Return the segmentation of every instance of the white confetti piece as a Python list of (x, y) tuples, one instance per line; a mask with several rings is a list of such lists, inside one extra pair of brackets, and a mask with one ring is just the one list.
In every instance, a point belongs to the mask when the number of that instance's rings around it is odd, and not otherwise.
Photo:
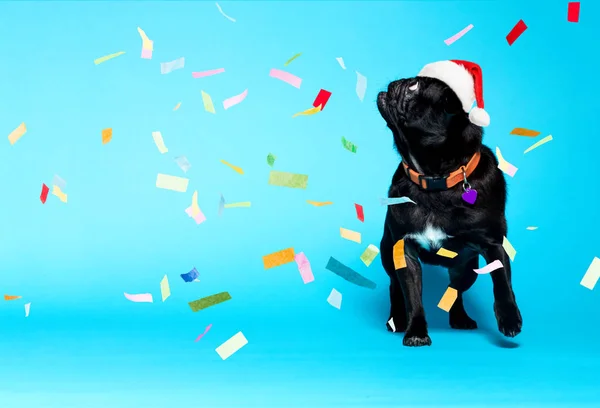
[(342, 294), (334, 288), (331, 292), (327, 299), (327, 302), (332, 306), (337, 309), (341, 309), (342, 299)]
[(365, 99), (364, 98), (366, 92), (367, 86), (367, 78), (361, 74), (357, 71), (356, 72), (357, 76), (356, 91), (357, 95), (361, 102)]

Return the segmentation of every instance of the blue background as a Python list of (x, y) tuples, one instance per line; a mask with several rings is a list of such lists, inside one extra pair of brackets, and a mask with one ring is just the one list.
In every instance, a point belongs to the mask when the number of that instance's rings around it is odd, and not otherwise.
[[(597, 19), (600, 7), (592, 1), (583, 2), (579, 25), (566, 22), (567, 1), (499, 2), (222, 2), (222, 9), (237, 20), (235, 24), (221, 16), (213, 2), (97, 2), (1, 2), (0, 7), (0, 174), (0, 292), (24, 298), (0, 304), (0, 407), (358, 407), (593, 406), (598, 404), (600, 297), (578, 284), (598, 250), (598, 143)], [(448, 281), (445, 270), (425, 268), (425, 302), (434, 346), (420, 349), (403, 348), (401, 335), (387, 332), (388, 280), (378, 259), (367, 269), (358, 258), (369, 243), (380, 244), (385, 207), (379, 205), (399, 160), (392, 148), (392, 137), (376, 110), (375, 97), (393, 79), (415, 75), (425, 63), (448, 58), (477, 61), (483, 68), (486, 109), (493, 119), (483, 141), (520, 169), (509, 183), (509, 239), (518, 251), (513, 267), (515, 292), (524, 318), (523, 333), (510, 342), (496, 332), (490, 277), (482, 276), (467, 296), (467, 309), (481, 327), (475, 332), (449, 331), (446, 314), (435, 307)], [(288, 247), (305, 252), (312, 265), (316, 281), (304, 286), (294, 263), (264, 271), (261, 256)], [(184, 194), (155, 188), (156, 173), (184, 176), (173, 159), (185, 154), (191, 163), (189, 190)], [(267, 153), (276, 154), (275, 169), (310, 175), (307, 190), (269, 186)], [(354, 286), (324, 269), (330, 255), (379, 283), (375, 291)], [(42, 182), (50, 186), (55, 173), (67, 181), (68, 205), (51, 195), (43, 206), (38, 199)], [(533, 139), (508, 135), (517, 126), (552, 134), (555, 140), (524, 156)], [(225, 362), (214, 349), (240, 330), (250, 343)], [(186, 302), (227, 290), (233, 300), (193, 314)], [(292, 114), (308, 108), (321, 87), (333, 93), (327, 107), (315, 116), (292, 118)], [(195, 189), (208, 221), (198, 226), (184, 213)], [(304, 79), (300, 90), (268, 76), (272, 67), (286, 70)], [(140, 59), (139, 25), (155, 43), (153, 60)], [(504, 37), (521, 18), (530, 28), (509, 48)], [(228, 209), (217, 217), (220, 191), (228, 202), (251, 201), (253, 207)], [(185, 68), (162, 76), (159, 64), (185, 56)], [(154, 294), (153, 304), (135, 304), (125, 299), (122, 292)], [(364, 103), (355, 95), (356, 70), (369, 79)], [(248, 88), (248, 98), (225, 112), (220, 102)], [(12, 147), (5, 137), (22, 122), (27, 122), (27, 134)], [(339, 238), (339, 226), (362, 232), (362, 245)], [(161, 156), (152, 140), (151, 131), (162, 131), (169, 152)], [(450, 47), (442, 41), (470, 24), (476, 28)], [(171, 284), (172, 297), (161, 303), (159, 282), (166, 273)], [(218, 112), (213, 115), (203, 110), (200, 90), (210, 93)], [(193, 80), (191, 72), (225, 67), (225, 74)], [(325, 301), (333, 287), (344, 295), (341, 311)], [(202, 282), (186, 283), (178, 276), (196, 266)], [(342, 135), (359, 146), (357, 155), (341, 148)], [(96, 66), (92, 60), (119, 51), (127, 54)], [(110, 126), (114, 131), (112, 142), (102, 146), (100, 132)], [(353, 203), (364, 205), (365, 223), (357, 221)], [(305, 200), (334, 201), (334, 206), (316, 208)], [(242, 176), (220, 163), (221, 158), (244, 169)], [(212, 328), (198, 344), (193, 340), (212, 322)], [(304, 54), (285, 68), (282, 64), (299, 51)], [(25, 319), (23, 304), (31, 301), (31, 315)], [(343, 57), (348, 70), (342, 70), (334, 58)]]

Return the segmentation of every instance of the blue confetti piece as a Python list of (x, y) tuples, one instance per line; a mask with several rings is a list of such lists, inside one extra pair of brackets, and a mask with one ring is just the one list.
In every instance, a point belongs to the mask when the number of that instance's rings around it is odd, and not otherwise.
[(361, 275), (357, 272), (350, 268), (346, 266), (331, 256), (326, 267), (329, 270), (347, 281), (356, 285), (359, 286), (371, 289), (375, 289), (377, 284)]
[(199, 277), (199, 273), (195, 267), (192, 270), (187, 273), (183, 274), (180, 275), (185, 282), (192, 282)]
[(417, 204), (409, 198), (407, 197), (394, 197), (392, 198), (380, 198), (380, 202), (382, 206), (387, 206), (399, 204), (409, 203)]

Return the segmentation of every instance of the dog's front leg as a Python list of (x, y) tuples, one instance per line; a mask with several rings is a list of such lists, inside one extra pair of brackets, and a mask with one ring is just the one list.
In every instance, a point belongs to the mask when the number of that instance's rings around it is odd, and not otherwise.
[(427, 346), (431, 345), (431, 340), (428, 334), (427, 325), (422, 300), (422, 271), (421, 267), (414, 244), (409, 240), (404, 243), (406, 266), (395, 271), (399, 282), (401, 286), (405, 302), (405, 306), (407, 315), (407, 327), (403, 341), (404, 346)]

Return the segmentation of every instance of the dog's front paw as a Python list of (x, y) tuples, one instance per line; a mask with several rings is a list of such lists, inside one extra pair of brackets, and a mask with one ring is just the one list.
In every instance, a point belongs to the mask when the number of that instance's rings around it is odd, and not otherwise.
[(403, 340), (403, 344), (410, 347), (429, 346), (433, 343), (432, 342), (428, 334), (427, 327), (424, 317), (418, 317), (411, 320), (409, 327), (407, 330)]
[(403, 345), (411, 347), (430, 346), (432, 343), (431, 339), (428, 335), (422, 336), (410, 335), (412, 334), (407, 333), (404, 338), (403, 341)]
[(463, 330), (470, 330), (477, 329), (477, 323), (472, 319), (464, 312), (460, 313), (453, 313), (451, 309), (449, 319), (450, 326), (454, 329)]
[(500, 303), (496, 302), (494, 305), (494, 309), (498, 325), (499, 331), (507, 337), (514, 337), (520, 333), (522, 328), (522, 318), (519, 310), (515, 302)]

